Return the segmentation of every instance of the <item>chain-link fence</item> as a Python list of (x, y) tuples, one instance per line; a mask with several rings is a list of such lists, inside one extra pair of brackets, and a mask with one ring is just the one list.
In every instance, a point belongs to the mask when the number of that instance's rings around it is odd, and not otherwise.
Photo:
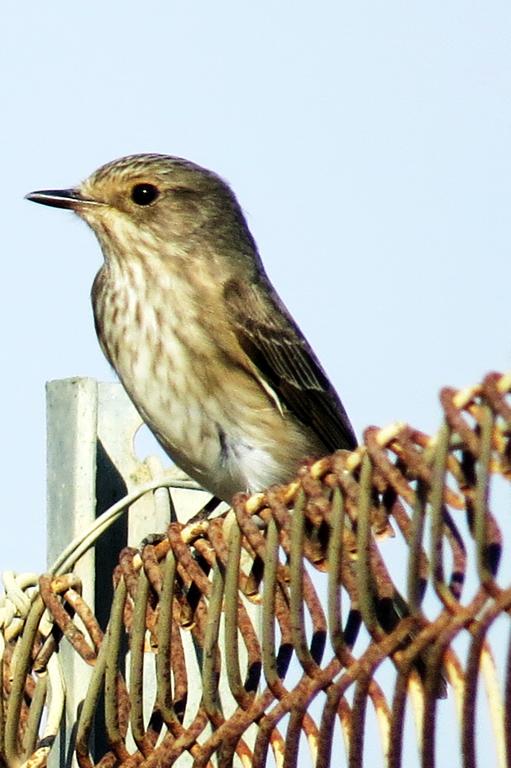
[[(65, 691), (58, 650), (68, 646), (92, 670), (85, 694), (76, 712), (70, 745), (60, 746), (63, 766), (73, 750), (80, 766), (259, 766), (464, 765), (511, 765), (510, 555), (503, 544), (510, 540), (511, 414), (511, 376), (491, 374), (478, 386), (461, 391), (441, 391), (444, 420), (433, 438), (405, 425), (366, 429), (363, 444), (353, 454), (341, 451), (304, 467), (294, 483), (250, 498), (237, 497), (232, 511), (215, 518), (200, 516), (187, 523), (172, 522), (165, 533), (137, 548), (123, 548), (113, 575), (113, 597), (107, 626), (103, 628), (82, 595), (82, 583), (72, 572), (42, 576), (38, 581), (7, 579), (3, 608), (2, 661), (3, 679), (0, 751), (6, 766), (45, 764), (61, 721)], [(172, 482), (146, 492), (153, 504), (172, 506)]]

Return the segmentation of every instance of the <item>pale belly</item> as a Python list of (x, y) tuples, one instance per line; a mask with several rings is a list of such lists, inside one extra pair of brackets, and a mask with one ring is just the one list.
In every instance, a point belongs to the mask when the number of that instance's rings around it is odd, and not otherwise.
[[(139, 413), (173, 461), (208, 491), (227, 501), (237, 492), (255, 492), (292, 479), (301, 460), (310, 455), (321, 455), (323, 451), (320, 440), (289, 413), (283, 413), (255, 377), (242, 366), (233, 362), (192, 315), (163, 323), (152, 305), (147, 302), (139, 318), (136, 312), (136, 301), (131, 293), (127, 299), (120, 331), (113, 338), (103, 334), (100, 338), (104, 352), (112, 364)], [(106, 294), (97, 296), (99, 304), (94, 307), (104, 328), (111, 326), (112, 303)]]
[[(226, 406), (229, 401), (226, 397), (223, 402), (195, 401), (191, 397), (182, 402), (169, 396), (143, 399), (125, 385), (142, 417), (151, 429), (164, 449), (176, 464), (205, 489), (229, 502), (237, 492), (257, 492), (273, 485), (290, 481), (300, 461), (308, 453), (306, 444), (297, 446), (296, 428), (270, 406), (244, 413), (237, 421), (235, 417), (239, 408), (233, 406), (231, 414)], [(268, 430), (268, 421), (277, 423)], [(285, 441), (289, 439), (289, 450), (285, 450)]]
[(174, 462), (205, 489), (229, 503), (236, 492), (259, 492), (270, 486), (287, 482), (292, 479), (300, 462), (309, 454), (321, 454), (321, 449), (296, 423), (290, 415), (283, 416), (259, 385), (245, 374), (240, 386), (206, 393), (203, 380), (193, 376), (182, 378), (176, 370), (171, 384), (157, 384), (153, 377), (133, 375), (119, 367), (118, 372), (128, 393), (145, 421)]

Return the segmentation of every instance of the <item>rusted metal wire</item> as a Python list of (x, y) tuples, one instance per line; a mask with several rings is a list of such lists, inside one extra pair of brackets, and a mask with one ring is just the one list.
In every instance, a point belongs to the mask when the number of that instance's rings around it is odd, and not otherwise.
[[(79, 766), (157, 766), (174, 764), (201, 766), (292, 766), (436, 765), (444, 748), (444, 765), (459, 751), (458, 766), (511, 765), (511, 650), (510, 635), (511, 585), (508, 571), (501, 567), (511, 533), (502, 487), (511, 480), (511, 377), (492, 373), (480, 385), (461, 391), (442, 389), (443, 423), (433, 439), (403, 424), (365, 430), (363, 445), (351, 454), (342, 451), (303, 467), (294, 483), (248, 498), (239, 494), (230, 513), (216, 519), (171, 524), (165, 535), (139, 550), (125, 548), (113, 575), (114, 595), (108, 626), (103, 631), (81, 594), (81, 583), (73, 574), (41, 576), (37, 591), (30, 579), (28, 598), (9, 575), (2, 614), (2, 690), (0, 718), (0, 753), (5, 766), (45, 765), (62, 711), (63, 688), (58, 673), (58, 649), (65, 643), (92, 668), (92, 677), (76, 722), (74, 747)], [(151, 488), (156, 504), (171, 505), (168, 488)], [(442, 745), (441, 727), (449, 712), (449, 743)], [(104, 730), (104, 748), (93, 747), (93, 733)], [(481, 711), (485, 714), (491, 735), (481, 725)], [(504, 479), (500, 489), (494, 487), (497, 475)], [(448, 700), (441, 700), (446, 679)]]

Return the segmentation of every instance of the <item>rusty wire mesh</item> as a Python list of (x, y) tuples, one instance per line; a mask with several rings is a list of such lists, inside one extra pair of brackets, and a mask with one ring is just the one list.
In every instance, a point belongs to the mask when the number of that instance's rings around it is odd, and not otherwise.
[[(113, 577), (115, 588), (109, 623), (105, 634), (80, 594), (80, 583), (73, 574), (40, 577), (24, 620), (14, 618), (3, 634), (3, 676), (0, 752), (6, 765), (45, 764), (62, 709), (57, 650), (67, 642), (94, 669), (76, 724), (74, 749), (80, 766), (247, 765), (316, 766), (402, 764), (436, 765), (444, 707), (451, 706), (448, 752), (459, 753), (464, 767), (478, 764), (478, 736), (491, 743), (492, 755), (484, 744), (481, 765), (511, 765), (511, 651), (508, 616), (511, 604), (509, 561), (500, 531), (508, 524), (511, 465), (511, 377), (492, 373), (478, 386), (462, 391), (442, 390), (443, 422), (434, 439), (405, 425), (366, 429), (362, 446), (353, 453), (339, 452), (303, 468), (295, 483), (249, 498), (239, 496), (228, 517), (171, 525), (165, 535), (139, 550), (124, 549)], [(104, 728), (104, 750), (91, 754), (91, 732)], [(411, 718), (415, 753), (412, 760), (403, 758)], [(481, 705), (486, 713), (488, 734), (480, 723)], [(443, 679), (448, 683), (448, 699), (442, 699)], [(194, 659), (184, 646), (193, 639)], [(477, 697), (483, 680), (487, 698)], [(154, 692), (148, 693), (148, 678), (153, 676)], [(490, 631), (500, 621), (496, 640)]]

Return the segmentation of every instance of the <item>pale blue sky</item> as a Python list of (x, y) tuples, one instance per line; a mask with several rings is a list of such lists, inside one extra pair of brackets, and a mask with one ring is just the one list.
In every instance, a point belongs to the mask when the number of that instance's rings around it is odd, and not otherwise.
[[(473, 383), (489, 370), (511, 368), (509, 324), (511, 164), (511, 7), (508, 2), (257, 2), (176, 2), (71, 3), (61, 0), (40, 4), (19, 0), (3, 3), (0, 11), (3, 120), (0, 127), (3, 158), (1, 197), (4, 238), (4, 298), (1, 304), (4, 357), (1, 398), (4, 403), (4, 508), (17, 526), (3, 531), (5, 566), (38, 568), (43, 562), (45, 487), (44, 383), (48, 379), (80, 375), (107, 379), (113, 377), (96, 343), (88, 294), (102, 255), (91, 232), (69, 213), (35, 206), (22, 199), (30, 189), (71, 186), (106, 161), (130, 152), (153, 151), (182, 155), (216, 170), (232, 184), (246, 213), (270, 275), (329, 372), (359, 433), (367, 425), (402, 419), (431, 432), (438, 422), (437, 390), (444, 384), (459, 386)], [(31, 544), (18, 553), (19, 527), (30, 534)]]
[(89, 300), (90, 286), (102, 256), (90, 231), (69, 213), (35, 206), (22, 199), (30, 189), (70, 187), (106, 161), (131, 152), (155, 151), (184, 156), (217, 171), (231, 183), (245, 211), (270, 276), (329, 372), (360, 435), (365, 425), (405, 420), (426, 431), (434, 431), (440, 418), (436, 392), (444, 385), (462, 386), (476, 382), (490, 369), (511, 369), (509, 303), (511, 236), (511, 7), (508, 0), (402, 0), (287, 2), (216, 1), (123, 3), (5, 0), (0, 7), (1, 139), (2, 155), (3, 298), (0, 305), (4, 355), (0, 397), (4, 405), (2, 568), (42, 570), (45, 546), (45, 380), (79, 375), (112, 379), (95, 338)]

